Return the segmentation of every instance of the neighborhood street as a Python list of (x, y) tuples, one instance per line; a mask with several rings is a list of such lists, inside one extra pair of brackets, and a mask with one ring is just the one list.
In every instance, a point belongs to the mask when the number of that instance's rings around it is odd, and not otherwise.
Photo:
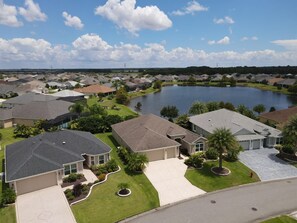
[(259, 183), (237, 187), (221, 191), (211, 193), (199, 196), (193, 199), (170, 206), (161, 208), (133, 218), (122, 221), (132, 223), (136, 222), (147, 223), (155, 222), (162, 223), (168, 222), (173, 223), (219, 223), (236, 223), (259, 222), (264, 219), (284, 213), (290, 213), (297, 210), (297, 178)]

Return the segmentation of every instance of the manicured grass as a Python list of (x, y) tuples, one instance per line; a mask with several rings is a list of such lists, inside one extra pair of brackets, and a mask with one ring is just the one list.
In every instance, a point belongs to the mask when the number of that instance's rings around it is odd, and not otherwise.
[[(94, 97), (93, 98), (89, 98), (87, 102), (89, 106), (90, 106), (97, 103), (98, 104), (102, 106), (107, 106), (108, 108), (106, 110), (109, 115), (118, 115), (122, 117), (131, 116), (137, 116), (137, 114), (128, 107), (127, 106), (116, 103), (114, 99), (112, 100), (108, 100), (107, 98), (103, 98), (103, 102), (98, 102), (98, 98)], [(120, 110), (111, 109), (111, 108), (114, 104)]]
[[(126, 218), (149, 210), (160, 206), (157, 192), (145, 175), (143, 174), (128, 175), (125, 171), (123, 165), (120, 161), (116, 153), (116, 143), (112, 137), (110, 132), (106, 134), (98, 134), (96, 136), (113, 148), (111, 155), (118, 163), (122, 169), (120, 172), (109, 176), (108, 181), (93, 188), (92, 194), (87, 200), (72, 206), (72, 210), (78, 223), (95, 222), (115, 222)], [(119, 197), (116, 195), (118, 183), (128, 183), (132, 193), (129, 197)]]
[(259, 181), (259, 179), (255, 172), (253, 175), (253, 178), (250, 178), (250, 174), (252, 171), (247, 167), (238, 161), (234, 162), (228, 162), (224, 161), (223, 166), (231, 170), (231, 174), (227, 176), (218, 176), (211, 172), (211, 168), (218, 165), (218, 161), (212, 161), (210, 162), (206, 162), (201, 170), (191, 169), (187, 170), (185, 177), (194, 185), (208, 192), (209, 192), (226, 188), (243, 184), (251, 183)]
[(287, 88), (283, 88), (279, 90), (276, 86), (267, 85), (258, 83), (237, 83), (237, 86), (242, 86), (256, 88), (262, 90), (272, 91), (275, 92), (285, 94), (291, 94), (289, 93)]
[(155, 89), (152, 87), (149, 88), (145, 90), (143, 90), (136, 92), (129, 92), (128, 94), (131, 100), (132, 99), (138, 97), (139, 97), (149, 94), (155, 93), (159, 91), (158, 89)]
[(16, 223), (16, 218), (15, 207), (13, 206), (7, 206), (9, 207), (1, 208), (0, 209), (0, 223)]
[(282, 216), (274, 218), (261, 222), (264, 223), (297, 223), (297, 220), (294, 219), (288, 216)]

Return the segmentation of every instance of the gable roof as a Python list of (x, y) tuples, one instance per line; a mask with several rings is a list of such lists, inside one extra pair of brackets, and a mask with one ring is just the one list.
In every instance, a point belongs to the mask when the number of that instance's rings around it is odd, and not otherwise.
[(169, 137), (180, 136), (187, 142), (192, 143), (201, 137), (200, 136), (185, 129), (175, 124), (153, 114), (148, 114), (150, 115), (145, 115), (126, 121), (113, 125), (112, 126), (113, 131), (117, 133), (134, 152), (173, 146), (179, 146), (180, 144), (174, 140)]
[(115, 90), (111, 88), (104, 85), (94, 84), (96, 85), (91, 85), (87, 87), (73, 89), (76, 91), (82, 93), (96, 94), (101, 93), (110, 93), (115, 91)]
[(90, 133), (86, 132), (69, 130), (61, 130), (56, 132), (48, 132), (7, 146), (5, 151), (6, 167), (6, 180), (7, 182), (44, 173), (56, 170), (62, 169), (64, 164), (81, 161), (85, 160), (82, 156), (83, 154), (96, 155), (107, 153), (111, 151), (111, 148), (98, 139)]
[(231, 130), (230, 131), (234, 134), (238, 133), (242, 130), (251, 134), (256, 134), (265, 135), (269, 134), (272, 136), (279, 136), (281, 133), (281, 131), (264, 124), (233, 111), (225, 109), (222, 109), (190, 117), (190, 122), (210, 133), (212, 133), (216, 128), (220, 128), (224, 127)]
[(59, 97), (71, 97), (84, 96), (84, 94), (76, 91), (68, 90), (61, 90), (63, 91), (59, 91), (53, 94), (52, 95), (52, 96)]
[(264, 113), (259, 116), (261, 117), (270, 120), (272, 120), (278, 123), (284, 123), (288, 121), (292, 116), (297, 115), (297, 106), (296, 106), (286, 109), (270, 112)]

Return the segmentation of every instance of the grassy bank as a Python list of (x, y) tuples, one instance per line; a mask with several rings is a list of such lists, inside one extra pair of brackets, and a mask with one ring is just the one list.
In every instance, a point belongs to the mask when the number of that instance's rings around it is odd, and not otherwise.
[(294, 219), (288, 216), (282, 216), (274, 218), (261, 222), (264, 223), (297, 223), (297, 220)]

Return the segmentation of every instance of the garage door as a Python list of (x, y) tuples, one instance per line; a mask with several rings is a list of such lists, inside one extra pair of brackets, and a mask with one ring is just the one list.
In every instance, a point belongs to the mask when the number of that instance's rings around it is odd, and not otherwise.
[(242, 141), (238, 143), (243, 147), (244, 150), (249, 150), (249, 141)]
[(176, 148), (168, 148), (167, 151), (167, 159), (171, 158), (175, 158), (176, 157), (176, 153), (175, 152)]
[(16, 182), (17, 192), (18, 195), (22, 194), (27, 193), (45, 188), (52, 186), (57, 185), (57, 181), (56, 172), (52, 172), (54, 173), (50, 173), (22, 180)]
[(150, 162), (152, 161), (163, 160), (164, 158), (164, 150), (162, 149), (158, 150), (157, 150), (146, 152), (145, 153), (147, 156)]
[(260, 140), (253, 140), (253, 149), (260, 149)]

